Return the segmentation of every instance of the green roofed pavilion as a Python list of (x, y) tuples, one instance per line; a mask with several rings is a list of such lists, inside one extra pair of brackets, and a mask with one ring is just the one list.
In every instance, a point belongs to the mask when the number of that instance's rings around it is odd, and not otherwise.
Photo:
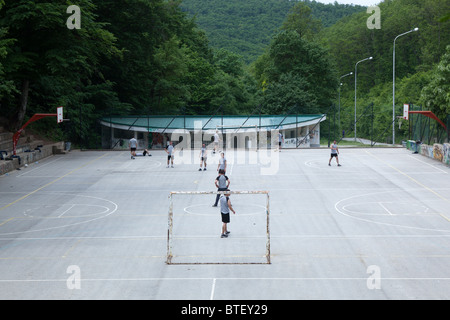
[[(229, 141), (235, 137), (246, 136), (263, 132), (271, 136), (275, 131), (283, 133), (283, 147), (303, 147), (318, 146), (320, 142), (320, 122), (326, 120), (326, 115), (322, 114), (312, 115), (274, 115), (232, 116), (228, 115), (204, 116), (179, 115), (175, 116), (169, 115), (147, 116), (120, 116), (104, 117), (100, 120), (102, 127), (102, 139), (104, 148), (127, 148), (129, 138), (134, 137), (138, 139), (139, 148), (164, 148), (168, 140), (172, 140), (170, 135), (183, 133), (191, 135), (192, 142), (195, 134), (204, 135), (202, 142), (210, 142), (210, 138), (217, 130), (223, 141)], [(194, 142), (192, 147), (198, 147)]]

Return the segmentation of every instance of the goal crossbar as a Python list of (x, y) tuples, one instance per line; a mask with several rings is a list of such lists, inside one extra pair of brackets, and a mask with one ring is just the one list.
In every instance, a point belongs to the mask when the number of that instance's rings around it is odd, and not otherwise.
[(175, 194), (223, 194), (269, 194), (269, 191), (233, 191), (229, 190), (231, 191), (171, 191), (169, 197)]
[[(167, 251), (166, 264), (270, 264), (270, 229), (269, 225), (270, 217), (270, 200), (269, 191), (171, 191), (169, 194), (169, 204), (168, 219), (167, 242)], [(173, 245), (173, 214), (174, 216), (173, 207), (173, 195), (207, 195), (209, 194), (253, 194), (259, 194), (266, 195), (266, 204), (265, 208), (266, 220), (266, 254), (265, 252), (266, 262), (264, 263), (222, 263), (218, 262), (214, 263), (176, 263), (172, 262), (173, 255), (172, 251)]]

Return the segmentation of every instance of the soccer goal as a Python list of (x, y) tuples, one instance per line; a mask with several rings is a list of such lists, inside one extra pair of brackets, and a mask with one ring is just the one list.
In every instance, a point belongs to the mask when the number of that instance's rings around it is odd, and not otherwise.
[(226, 239), (221, 237), (222, 224), (220, 210), (220, 200), (215, 208), (216, 199), (225, 196), (223, 191), (174, 191), (169, 194), (168, 224), (167, 235), (167, 264), (270, 264), (270, 199), (268, 191), (230, 191), (230, 201), (237, 214), (230, 213), (230, 222), (228, 226), (229, 235)]

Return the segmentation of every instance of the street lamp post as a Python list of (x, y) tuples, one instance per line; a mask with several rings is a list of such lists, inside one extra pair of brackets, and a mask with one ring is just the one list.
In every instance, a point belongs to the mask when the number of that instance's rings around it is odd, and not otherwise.
[(356, 101), (357, 83), (357, 65), (361, 62), (368, 60), (372, 60), (373, 58), (374, 57), (370, 57), (359, 61), (355, 64), (355, 90), (354, 105), (355, 103), (354, 109), (355, 107), (354, 116), (354, 133), (355, 135), (354, 140), (356, 143), (357, 135), (356, 124), (357, 120), (356, 113)]
[(419, 30), (417, 27), (407, 32), (401, 34), (395, 37), (393, 44), (393, 101), (392, 120), (392, 135), (393, 139), (392, 143), (394, 146), (395, 142), (395, 43), (397, 39), (398, 38), (402, 36)]
[(339, 88), (338, 93), (339, 91), (338, 102), (338, 117), (339, 131), (341, 127), (340, 116), (340, 94), (342, 83), (341, 84), (341, 79), (345, 77), (353, 74), (353, 72), (351, 72), (349, 73), (344, 75), (339, 78)]

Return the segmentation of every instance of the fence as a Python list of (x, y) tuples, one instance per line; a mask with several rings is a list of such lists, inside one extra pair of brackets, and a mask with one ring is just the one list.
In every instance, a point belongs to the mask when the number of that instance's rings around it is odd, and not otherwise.
[(436, 143), (441, 144), (450, 141), (450, 115), (446, 116), (445, 122), (436, 120), (422, 114), (415, 112), (422, 111), (422, 107), (410, 105), (410, 111), (413, 111), (409, 115), (409, 140), (420, 141), (428, 145), (431, 145)]
[(394, 121), (392, 118), (392, 106), (384, 105), (375, 105), (372, 103), (362, 107), (357, 108), (356, 123), (354, 111), (350, 108), (344, 109), (337, 117), (340, 120), (336, 121), (336, 109), (330, 109), (327, 118), (328, 123), (323, 123), (323, 135), (328, 134), (329, 140), (336, 140), (340, 142), (344, 137), (348, 140), (354, 138), (356, 142), (361, 138), (371, 140), (371, 147), (378, 143), (387, 144), (392, 144), (393, 134), (392, 130), (394, 129), (396, 144), (409, 140), (420, 141), (429, 145), (436, 143), (441, 143), (449, 142), (450, 138), (450, 114), (441, 120), (442, 124), (437, 120), (415, 112), (422, 111), (422, 107), (410, 104), (409, 120), (404, 120), (399, 108)]

